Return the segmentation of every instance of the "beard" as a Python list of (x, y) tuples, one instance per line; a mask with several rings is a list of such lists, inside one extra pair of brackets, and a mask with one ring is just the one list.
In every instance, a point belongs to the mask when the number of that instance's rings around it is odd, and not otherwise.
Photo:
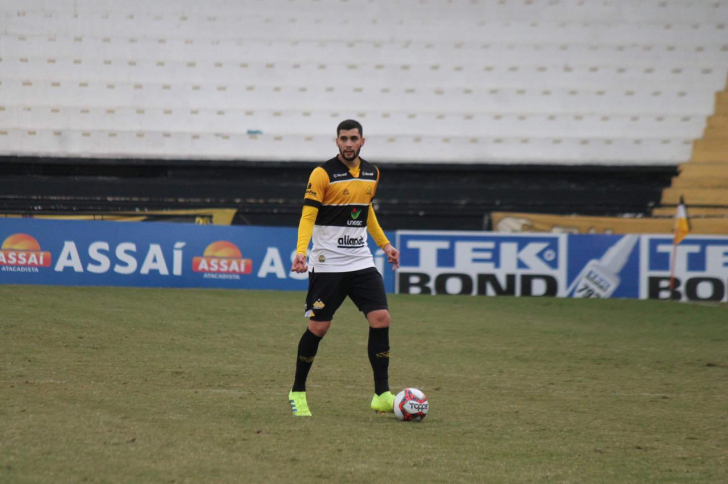
[(345, 151), (341, 149), (340, 150), (340, 154), (343, 159), (347, 161), (352, 161), (356, 159), (359, 156), (360, 150), (353, 150), (347, 155)]

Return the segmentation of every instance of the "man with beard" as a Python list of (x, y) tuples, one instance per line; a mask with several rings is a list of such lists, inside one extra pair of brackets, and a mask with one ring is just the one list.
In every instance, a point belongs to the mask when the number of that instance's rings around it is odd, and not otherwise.
[[(305, 194), (303, 210), (298, 232), (297, 253), (290, 270), (299, 273), (309, 271), (309, 285), (306, 300), (305, 316), (309, 318), (308, 327), (299, 341), (294, 384), (288, 398), (294, 416), (311, 416), (306, 397), (306, 381), (321, 340), (329, 329), (335, 312), (348, 296), (365, 316), (369, 324), (368, 353), (374, 376), (374, 393), (370, 407), (377, 412), (393, 412), (394, 397), (390, 391), (388, 379), (390, 318), (383, 279), (375, 267), (372, 255), (367, 245), (367, 232), (372, 236), (379, 247), (383, 249), (394, 269), (399, 268), (399, 251), (391, 245), (377, 221), (372, 204), (379, 180), (379, 171), (375, 166), (360, 158), (359, 153), (365, 142), (361, 124), (353, 120), (345, 120), (338, 125), (336, 143), (340, 153), (312, 171)], [(306, 253), (312, 237), (313, 245), (307, 264)]]

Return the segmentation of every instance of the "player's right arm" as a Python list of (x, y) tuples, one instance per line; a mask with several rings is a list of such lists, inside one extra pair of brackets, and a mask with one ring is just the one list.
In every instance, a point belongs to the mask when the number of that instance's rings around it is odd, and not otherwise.
[(298, 237), (296, 253), (292, 266), (291, 271), (302, 273), (307, 271), (306, 257), (307, 251), (312, 235), (318, 211), (322, 203), (325, 191), (329, 181), (328, 175), (324, 169), (318, 166), (312, 173), (309, 179), (304, 200), (304, 204), (298, 230)]
[(296, 253), (292, 266), (291, 271), (301, 273), (308, 271), (306, 260), (306, 254), (309, 243), (313, 233), (313, 229), (318, 212), (318, 208), (306, 205), (304, 205), (301, 218), (299, 223), (298, 234), (298, 239)]

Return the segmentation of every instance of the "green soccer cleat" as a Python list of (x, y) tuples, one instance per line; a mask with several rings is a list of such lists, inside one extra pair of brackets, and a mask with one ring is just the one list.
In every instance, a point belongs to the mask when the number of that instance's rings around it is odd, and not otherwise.
[(390, 391), (386, 391), (380, 395), (374, 395), (371, 402), (371, 407), (375, 412), (380, 413), (394, 413), (394, 405), (395, 397)]
[(306, 396), (306, 392), (295, 392), (291, 391), (289, 394), (289, 403), (290, 403), (293, 415), (299, 417), (312, 416), (308, 406)]

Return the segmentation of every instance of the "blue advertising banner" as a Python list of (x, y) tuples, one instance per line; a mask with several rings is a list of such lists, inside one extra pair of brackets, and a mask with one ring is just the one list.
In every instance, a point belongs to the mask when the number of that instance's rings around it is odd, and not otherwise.
[[(393, 272), (383, 252), (369, 239), (375, 264), (383, 275), (387, 291), (408, 294), (440, 294), (538, 296), (585, 298), (610, 298), (675, 299), (697, 301), (728, 302), (728, 237), (708, 236), (690, 236), (674, 247), (671, 236), (659, 235), (626, 235), (506, 234), (483, 232), (400, 231), (386, 234), (401, 252), (401, 269)], [(308, 275), (289, 272), (298, 234), (295, 228), (208, 226), (163, 223), (79, 222), (24, 219), (2, 219), (0, 223), (0, 284), (27, 284), (248, 289), (306, 290)], [(671, 290), (669, 281), (674, 260), (674, 283)]]
[(476, 295), (549, 296), (580, 298), (611, 298), (674, 299), (697, 301), (728, 301), (728, 237), (689, 236), (674, 248), (674, 288), (670, 291), (671, 261), (673, 257), (673, 237), (661, 235), (513, 234), (461, 232), (435, 232), (401, 231), (397, 233), (397, 246), (401, 252), (401, 267), (396, 279), (396, 292), (408, 294), (453, 294)]
[[(674, 248), (671, 237), (661, 236), (654, 236), (642, 236), (640, 251), (641, 264), (640, 271), (640, 298), (659, 299), (674, 299), (698, 301), (728, 302), (728, 237), (708, 236), (689, 236)], [(674, 263), (674, 286), (670, 292), (670, 281), (671, 263)]]
[[(35, 284), (101, 286), (180, 287), (251, 289), (306, 290), (308, 275), (289, 272), (298, 234), (296, 228), (240, 227), (158, 223), (132, 223), (92, 221), (78, 222), (23, 219), (5, 219), (0, 221), (0, 284)], [(391, 293), (394, 288), (394, 276), (382, 251), (369, 239), (375, 263), (384, 276), (386, 289)], [(388, 232), (387, 236), (393, 240), (394, 234)]]
[(445, 294), (558, 296), (565, 280), (567, 268), (566, 235), (507, 235), (492, 233), (462, 232), (421, 232), (399, 231), (397, 235), (397, 246), (401, 253), (401, 261), (396, 284), (397, 292), (409, 294)]
[(640, 236), (631, 234), (625, 235), (583, 235), (568, 235), (569, 269), (567, 273), (567, 288), (560, 294), (566, 297), (583, 298), (639, 298), (639, 252), (636, 248)]

